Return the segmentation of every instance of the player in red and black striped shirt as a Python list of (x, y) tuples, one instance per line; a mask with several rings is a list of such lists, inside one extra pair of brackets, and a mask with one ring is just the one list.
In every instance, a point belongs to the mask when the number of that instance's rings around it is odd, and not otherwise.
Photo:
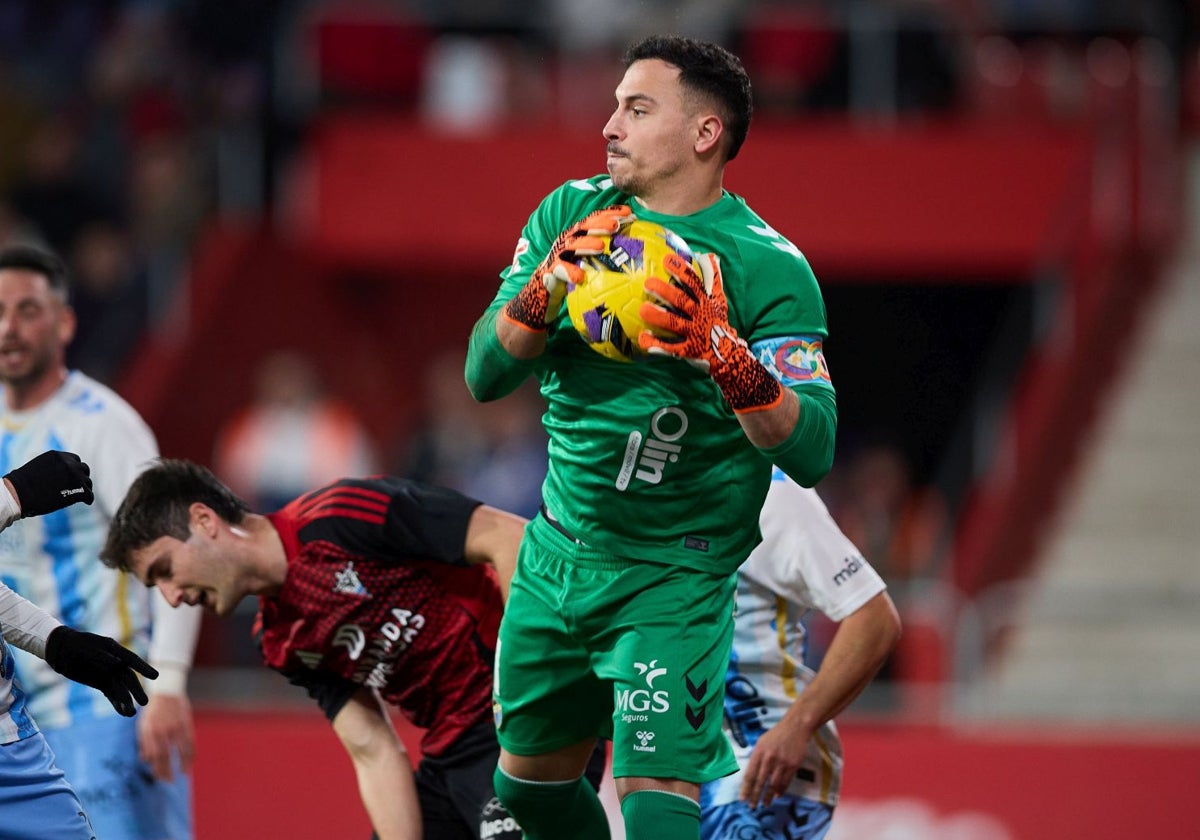
[[(499, 752), (491, 716), (492, 669), (502, 603), (501, 588), (510, 578), (526, 520), (445, 489), (392, 477), (346, 479), (298, 498), (274, 514), (257, 515), (204, 468), (184, 461), (162, 460), (135, 480), (114, 519), (102, 557), (106, 563), (132, 572), (148, 586), (158, 586), (171, 604), (196, 604), (227, 615), (246, 594), (260, 596), (259, 635), (264, 662), (308, 690), (323, 709), (353, 760), (363, 801), (379, 837), (520, 838), (520, 830), (494, 798), (491, 779)], [(379, 699), (397, 705), (416, 726), (424, 728), (423, 758), (415, 777)]]

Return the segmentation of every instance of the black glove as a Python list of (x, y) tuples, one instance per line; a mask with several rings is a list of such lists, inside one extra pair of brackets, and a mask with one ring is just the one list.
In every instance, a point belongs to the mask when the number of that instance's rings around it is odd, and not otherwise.
[(21, 509), (22, 517), (36, 516), (56, 511), (77, 502), (82, 502), (90, 505), (94, 499), (89, 466), (73, 453), (52, 450), (42, 453), (4, 476), (12, 483)]
[(59, 626), (48, 635), (44, 660), (57, 672), (70, 679), (100, 690), (122, 716), (131, 717), (135, 714), (134, 700), (143, 707), (149, 700), (134, 671), (152, 679), (158, 678), (158, 671), (135, 654), (108, 637), (81, 631), (65, 626)]

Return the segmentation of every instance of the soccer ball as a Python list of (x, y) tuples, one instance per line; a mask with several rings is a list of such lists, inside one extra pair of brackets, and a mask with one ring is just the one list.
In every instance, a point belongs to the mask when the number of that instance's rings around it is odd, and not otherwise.
[(689, 261), (699, 274), (699, 268), (690, 248), (682, 238), (659, 224), (643, 220), (635, 220), (614, 234), (603, 236), (604, 250), (601, 254), (581, 257), (577, 264), (584, 270), (585, 278), (581, 284), (569, 284), (566, 299), (567, 312), (573, 325), (588, 346), (605, 357), (626, 363), (644, 354), (638, 343), (638, 335), (644, 329), (669, 337), (668, 333), (648, 326), (638, 314), (642, 301), (654, 299), (645, 292), (644, 282), (651, 275), (669, 282), (671, 278), (663, 267), (663, 260), (671, 251)]

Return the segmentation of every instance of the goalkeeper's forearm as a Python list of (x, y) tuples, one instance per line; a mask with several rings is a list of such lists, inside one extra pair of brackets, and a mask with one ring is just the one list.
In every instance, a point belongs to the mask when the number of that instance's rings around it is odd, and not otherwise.
[(796, 427), (799, 415), (799, 404), (796, 395), (787, 388), (781, 388), (781, 398), (776, 405), (759, 410), (736, 412), (736, 416), (750, 442), (760, 449), (770, 449), (783, 443), (789, 438)]
[[(481, 402), (491, 401), (507, 395), (516, 389), (530, 374), (533, 368), (532, 360), (518, 357), (508, 350), (498, 334), (498, 329), (520, 330), (499, 317), (501, 305), (492, 305), (476, 323), (471, 334), (464, 373), (467, 386), (474, 398)], [(539, 340), (531, 332), (529, 340)], [(541, 335), (540, 340), (544, 348), (545, 336)]]
[[(800, 390), (783, 388), (784, 397), (779, 406), (765, 411), (742, 413), (737, 415), (748, 437), (769, 460), (804, 487), (813, 487), (830, 471), (833, 460), (837, 415), (836, 396), (832, 389), (808, 387)], [(768, 437), (778, 435), (787, 427), (789, 413), (792, 425), (783, 439)], [(773, 445), (762, 445), (771, 439), (779, 441)]]

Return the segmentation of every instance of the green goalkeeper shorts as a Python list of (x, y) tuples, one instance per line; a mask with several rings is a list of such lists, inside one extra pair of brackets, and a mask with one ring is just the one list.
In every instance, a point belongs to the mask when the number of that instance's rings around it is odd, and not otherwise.
[(493, 697), (499, 741), (506, 750), (517, 755), (540, 755), (595, 736), (612, 738), (613, 770), (615, 777), (656, 777), (703, 783), (737, 771), (737, 764), (722, 731), (724, 681), (732, 642), (735, 575), (719, 576), (682, 567), (629, 560), (583, 547), (539, 515), (528, 525), (500, 631)]

